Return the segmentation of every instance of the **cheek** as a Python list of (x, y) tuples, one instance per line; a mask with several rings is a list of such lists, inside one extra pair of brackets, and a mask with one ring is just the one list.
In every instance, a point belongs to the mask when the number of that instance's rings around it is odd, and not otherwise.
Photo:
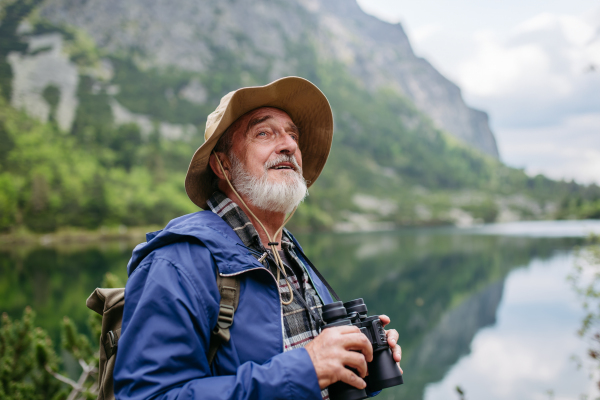
[(261, 146), (252, 145), (247, 147), (246, 152), (249, 167), (256, 173), (263, 173), (264, 171), (265, 165), (269, 159), (272, 153), (270, 149), (265, 148)]

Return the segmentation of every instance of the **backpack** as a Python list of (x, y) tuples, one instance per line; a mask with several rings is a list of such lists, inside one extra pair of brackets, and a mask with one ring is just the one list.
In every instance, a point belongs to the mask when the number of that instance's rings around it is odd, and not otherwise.
[[(105, 288), (96, 288), (86, 301), (86, 306), (102, 316), (102, 326), (100, 340), (98, 377), (98, 400), (114, 400), (113, 374), (121, 329), (125, 297), (125, 288), (119, 288), (109, 289)], [(229, 329), (233, 322), (234, 314), (239, 302), (240, 283), (238, 277), (221, 277), (217, 270), (216, 279), (221, 297), (217, 323), (211, 334), (211, 338), (207, 356), (210, 365), (213, 361), (217, 351), (221, 344), (230, 340), (230, 334)]]

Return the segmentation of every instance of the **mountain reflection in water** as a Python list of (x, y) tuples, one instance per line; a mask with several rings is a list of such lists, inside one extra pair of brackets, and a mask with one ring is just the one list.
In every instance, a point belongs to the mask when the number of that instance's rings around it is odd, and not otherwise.
[(426, 384), (440, 381), (453, 364), (468, 353), (472, 339), (481, 328), (495, 323), (496, 312), (502, 296), (504, 281), (510, 271), (527, 266), (533, 259), (549, 259), (558, 252), (572, 249), (583, 240), (578, 238), (542, 238), (469, 234), (459, 229), (418, 229), (384, 233), (347, 235), (309, 235), (299, 237), (306, 253), (312, 255), (316, 264), (345, 301), (362, 296), (372, 314), (388, 314), (392, 320), (392, 326), (399, 331), (403, 354), (402, 366), (405, 372), (405, 384), (400, 387), (385, 390), (379, 397), (391, 398), (422, 399)]
[[(527, 267), (534, 260), (547, 260), (559, 252), (570, 251), (584, 240), (579, 238), (501, 236), (448, 228), (438, 229), (412, 229), (380, 233), (340, 234), (297, 234), (304, 251), (345, 301), (363, 296), (371, 314), (387, 314), (392, 320), (392, 327), (399, 331), (403, 354), (402, 366), (405, 372), (405, 385), (385, 390), (378, 398), (422, 399), (427, 384), (440, 381), (460, 358), (469, 353), (472, 340), (483, 327), (495, 324), (497, 309), (503, 296), (504, 280), (513, 269)], [(37, 313), (37, 324), (48, 330), (57, 344), (62, 315), (69, 315), (81, 328), (85, 328), (89, 313), (84, 301), (108, 271), (125, 278), (126, 264), (135, 243), (117, 243), (82, 247), (77, 246), (13, 248), (0, 250), (0, 311), (7, 311), (12, 317), (20, 317), (24, 307), (29, 304)]]

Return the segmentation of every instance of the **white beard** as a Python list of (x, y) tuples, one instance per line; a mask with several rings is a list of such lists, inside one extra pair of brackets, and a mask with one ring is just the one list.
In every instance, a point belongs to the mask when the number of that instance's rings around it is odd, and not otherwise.
[[(264, 167), (265, 169), (263, 174), (260, 178), (252, 175), (246, 171), (243, 164), (235, 155), (231, 153), (230, 157), (232, 165), (231, 170), (232, 184), (239, 194), (245, 197), (251, 204), (260, 209), (264, 210), (284, 213), (288, 213), (301, 203), (308, 194), (306, 182), (302, 175), (302, 171), (300, 167), (293, 156), (281, 155), (274, 160), (267, 162)], [(291, 170), (284, 172), (287, 178), (282, 182), (270, 182), (268, 177), (269, 169), (282, 162), (291, 162), (297, 170)]]

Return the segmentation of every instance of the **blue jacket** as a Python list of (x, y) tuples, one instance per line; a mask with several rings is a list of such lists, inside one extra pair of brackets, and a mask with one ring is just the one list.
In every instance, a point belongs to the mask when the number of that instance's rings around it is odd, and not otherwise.
[[(126, 287), (122, 330), (114, 372), (115, 396), (120, 399), (321, 399), (317, 376), (307, 351), (303, 347), (283, 353), (283, 328), (278, 287), (272, 274), (252, 256), (229, 225), (213, 212), (203, 211), (173, 219), (164, 229), (147, 235), (147, 242), (137, 246), (128, 265), (129, 278)], [(231, 340), (220, 347), (212, 365), (208, 365), (207, 356), (211, 330), (216, 324), (220, 298), (216, 282), (216, 267), (221, 275), (240, 275), (240, 300), (230, 332)], [(311, 269), (307, 272), (324, 304), (332, 302), (329, 292)]]

